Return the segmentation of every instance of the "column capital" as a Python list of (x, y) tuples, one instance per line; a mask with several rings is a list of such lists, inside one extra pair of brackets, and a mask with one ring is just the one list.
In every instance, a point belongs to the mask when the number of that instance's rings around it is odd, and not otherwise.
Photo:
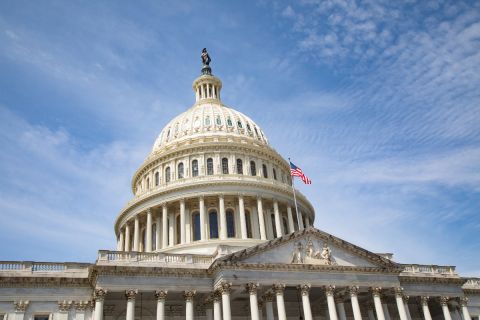
[(257, 283), (249, 283), (247, 284), (246, 285), (246, 289), (250, 294), (251, 295), (256, 295), (257, 293), (257, 289), (259, 288), (259, 284)]
[(125, 296), (129, 301), (133, 300), (134, 301), (136, 297), (136, 296), (138, 293), (138, 289), (127, 289), (125, 292)]
[(146, 214), (151, 214), (152, 213), (152, 209), (150, 208), (151, 207), (147, 208), (146, 212), (148, 213)]
[(221, 293), (218, 291), (214, 291), (211, 297), (211, 298), (213, 302), (220, 302), (221, 300)]
[(371, 291), (373, 296), (376, 297), (380, 297), (382, 292), (382, 287), (371, 287)]
[(404, 304), (408, 304), (409, 298), (411, 298), (407, 295), (403, 295), (402, 297)]
[(279, 283), (275, 284), (274, 285), (273, 283), (272, 288), (277, 295), (283, 295), (285, 288), (285, 284)]
[(14, 301), (14, 304), (15, 312), (25, 312), (28, 307), (29, 303), (29, 300), (21, 300), (17, 301)]
[(348, 288), (350, 296), (353, 297), (358, 295), (359, 287), (360, 286), (351, 286)]
[(102, 288), (96, 288), (94, 292), (94, 300), (97, 301), (103, 301), (108, 291)]
[(60, 312), (68, 312), (71, 308), (74, 302), (70, 301), (62, 300), (64, 301), (58, 301), (58, 308)]
[(468, 298), (464, 296), (465, 297), (460, 297), (459, 299), (459, 303), (461, 307), (466, 307), (468, 303)]
[(440, 299), (440, 303), (442, 306), (446, 306), (447, 305), (449, 300), (450, 300), (450, 297), (446, 296), (441, 296)]
[(258, 304), (258, 308), (261, 309), (263, 307), (264, 303), (262, 299), (258, 299), (257, 304)]
[(89, 301), (77, 301), (76, 303), (75, 301), (74, 307), (76, 310), (77, 311), (84, 311), (91, 306), (91, 302)]
[(154, 294), (157, 300), (165, 300), (168, 292), (168, 290), (155, 290), (155, 293)]
[(221, 294), (230, 294), (232, 283), (226, 282), (227, 281), (222, 281), (219, 285), (218, 289)]
[(336, 304), (340, 303), (344, 303), (344, 294), (342, 293), (338, 293), (334, 295), (335, 302)]
[(302, 296), (308, 296), (309, 294), (310, 288), (311, 290), (311, 285), (309, 284), (303, 284), (298, 286), (297, 287), (300, 292), (301, 292)]
[(421, 303), (421, 305), (424, 306), (428, 306), (429, 296), (422, 296), (420, 297)]
[(193, 299), (196, 294), (196, 290), (187, 290), (189, 291), (184, 291), (183, 296), (186, 302), (187, 301), (193, 301)]
[(263, 295), (263, 299), (266, 301), (264, 302), (272, 302), (274, 298), (274, 294), (270, 291), (268, 291)]
[(333, 285), (327, 285), (329, 286), (325, 286), (326, 295), (329, 296), (333, 296), (335, 292), (335, 286)]
[(394, 288), (395, 296), (398, 297), (403, 297), (403, 293), (404, 289), (401, 287), (396, 287)]

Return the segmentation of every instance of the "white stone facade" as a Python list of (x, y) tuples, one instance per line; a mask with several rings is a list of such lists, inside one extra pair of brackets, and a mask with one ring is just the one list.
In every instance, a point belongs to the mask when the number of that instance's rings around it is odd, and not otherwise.
[(322, 231), (312, 228), (316, 213), (311, 204), (301, 193), (296, 193), (298, 212), (295, 206), (288, 163), (269, 144), (265, 134), (250, 118), (222, 104), (220, 97), (222, 82), (211, 74), (204, 74), (193, 82), (196, 102), (190, 109), (175, 118), (162, 130), (146, 160), (135, 173), (132, 180), (133, 199), (120, 211), (115, 223), (117, 246), (115, 251), (101, 250), (94, 264), (23, 262), (0, 262), (0, 320), (138, 320), (188, 319), (225, 320), (235, 319), (272, 320), (276, 319), (367, 320), (469, 320), (480, 316), (480, 279), (460, 277), (452, 266), (409, 265), (393, 262), (391, 254), (375, 254)]

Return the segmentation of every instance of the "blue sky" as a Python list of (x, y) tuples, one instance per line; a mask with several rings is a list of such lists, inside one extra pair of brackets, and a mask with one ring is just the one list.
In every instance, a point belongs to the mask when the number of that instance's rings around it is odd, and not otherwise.
[(316, 208), (316, 227), (376, 252), (393, 252), (397, 262), (454, 265), (464, 275), (480, 275), (480, 217), (480, 2), (451, 1), (293, 1), (134, 1), (15, 1), (0, 1), (0, 219), (0, 260), (95, 261), (97, 249), (115, 249), (113, 222), (121, 207), (131, 198), (130, 178), (148, 153), (158, 133), (169, 120), (192, 105), (194, 97), (190, 84), (200, 73), (200, 49), (208, 47), (214, 73), (223, 80), (223, 102), (251, 117), (263, 128), (273, 146), (285, 157), (290, 157), (313, 179), (313, 186), (299, 186)]

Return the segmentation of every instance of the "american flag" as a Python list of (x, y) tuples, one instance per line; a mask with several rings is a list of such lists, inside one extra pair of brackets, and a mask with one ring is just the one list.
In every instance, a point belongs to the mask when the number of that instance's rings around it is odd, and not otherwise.
[(304, 174), (302, 170), (291, 162), (290, 161), (291, 176), (293, 177), (295, 176), (300, 177), (301, 180), (306, 184), (312, 184), (312, 181)]

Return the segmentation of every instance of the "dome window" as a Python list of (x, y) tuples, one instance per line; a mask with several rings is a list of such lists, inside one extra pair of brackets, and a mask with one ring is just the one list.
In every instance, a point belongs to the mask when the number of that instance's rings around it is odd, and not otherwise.
[(242, 129), (243, 127), (242, 123), (239, 119), (237, 122), (237, 124), (238, 128)]
[(229, 118), (231, 117), (227, 118), (227, 126), (232, 127), (233, 125), (231, 118)]
[(247, 231), (247, 238), (253, 238), (252, 231), (252, 227), (250, 211), (246, 210), (245, 211), (245, 216)]
[(159, 172), (156, 172), (155, 175), (155, 186), (158, 186), (159, 184)]
[(218, 125), (222, 125), (222, 122), (220, 116), (217, 116), (216, 119), (216, 124)]
[(184, 177), (184, 166), (183, 162), (182, 162), (178, 164), (178, 171), (177, 173), (178, 179), (183, 179)]
[(148, 190), (150, 187), (150, 180), (148, 177), (146, 180), (146, 189)]
[(212, 210), (209, 214), (209, 231), (210, 239), (214, 239), (218, 238), (218, 221), (217, 212), (214, 210)]
[(256, 176), (256, 165), (254, 161), (250, 161), (250, 171), (252, 176)]
[(228, 174), (229, 172), (228, 163), (228, 159), (226, 158), (222, 158), (222, 173), (224, 174)]
[(248, 131), (251, 132), (251, 128), (249, 124), (250, 123), (247, 123), (247, 127), (246, 125)]
[(170, 182), (171, 176), (171, 172), (170, 167), (167, 167), (165, 170), (165, 179), (166, 183)]
[(211, 121), (209, 116), (206, 116), (205, 120), (205, 124), (206, 126), (210, 126), (211, 125)]
[(200, 220), (200, 216), (199, 212), (195, 212), (192, 216), (193, 234), (193, 240), (196, 241), (201, 240), (201, 235)]
[(233, 210), (230, 209), (226, 211), (227, 229), (227, 236), (228, 238), (232, 238), (235, 237), (235, 223), (234, 214)]
[(194, 121), (194, 127), (196, 128), (200, 127), (200, 123), (201, 125), (200, 120), (197, 116)]
[(254, 130), (256, 135), (259, 136), (258, 132), (256, 127), (254, 125)]
[(198, 168), (198, 159), (197, 161), (196, 159), (192, 161), (192, 177), (197, 177), (199, 173)]
[(268, 174), (267, 167), (264, 163), (262, 166), (263, 176), (264, 178), (268, 178)]
[(176, 122), (175, 129), (175, 133), (178, 133), (179, 128), (179, 124), (177, 123)]
[(276, 238), (277, 237), (277, 233), (275, 219), (275, 215), (272, 213), (270, 216), (271, 223), (272, 227), (273, 234), (273, 238)]
[(273, 168), (273, 176), (274, 180), (277, 180), (277, 174), (275, 168)]
[(212, 175), (214, 174), (213, 167), (213, 160), (212, 158), (208, 158), (207, 161), (207, 175)]
[(170, 130), (171, 132), (170, 127), (167, 132), (166, 140), (167, 139), (168, 140), (170, 136)]
[(243, 161), (241, 159), (237, 159), (236, 162), (237, 175), (238, 174), (243, 174)]

